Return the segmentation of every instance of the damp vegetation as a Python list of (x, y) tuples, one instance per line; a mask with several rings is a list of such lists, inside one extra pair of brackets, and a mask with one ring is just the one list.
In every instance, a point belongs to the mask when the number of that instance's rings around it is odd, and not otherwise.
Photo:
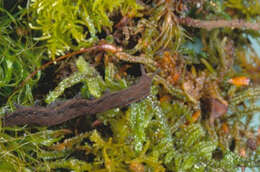
[[(0, 171), (74, 171), (121, 172), (125, 171), (138, 172), (164, 172), (168, 171), (179, 172), (214, 172), (225, 171), (234, 172), (247, 169), (255, 171), (260, 167), (260, 134), (259, 117), (260, 79), (260, 58), (255, 46), (260, 44), (260, 4), (258, 0), (147, 0), (90, 0), (86, 1), (78, 0), (1, 0), (0, 5), (0, 109), (1, 116), (0, 133)], [(44, 117), (51, 116), (47, 124), (60, 119), (64, 121), (49, 126), (41, 125), (37, 120), (37, 114)], [(24, 115), (33, 116), (34, 122), (19, 123), (16, 119), (22, 119)], [(8, 114), (15, 124), (26, 124), (15, 126), (5, 125), (4, 120)], [(77, 111), (86, 113), (75, 118), (62, 119), (62, 115), (76, 115)], [(66, 107), (66, 102), (83, 100), (85, 104), (74, 103), (70, 108)], [(87, 102), (98, 102), (98, 107), (87, 108), (83, 106), (90, 106)], [(57, 113), (58, 107), (63, 107), (66, 111)], [(92, 113), (94, 108), (99, 108), (98, 113)], [(40, 113), (41, 109), (46, 110), (46, 115)], [(32, 110), (23, 114), (24, 109)], [(149, 83), (142, 79), (149, 78)], [(12, 114), (21, 115), (13, 118)]]

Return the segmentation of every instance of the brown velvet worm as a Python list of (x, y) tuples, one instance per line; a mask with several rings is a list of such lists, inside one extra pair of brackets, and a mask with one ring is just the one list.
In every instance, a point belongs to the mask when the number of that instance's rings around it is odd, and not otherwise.
[(11, 113), (6, 115), (2, 118), (2, 122), (3, 126), (27, 125), (48, 126), (52, 126), (63, 123), (67, 121), (75, 118), (80, 116), (89, 115), (93, 115), (99, 113), (104, 112), (110, 109), (119, 107), (123, 107), (135, 102), (139, 101), (149, 95), (153, 77), (149, 77), (145, 72), (141, 64), (141, 69), (142, 75), (139, 80), (139, 82), (127, 88), (117, 92), (106, 94), (99, 98), (98, 99), (90, 100), (80, 98), (76, 99), (71, 99), (59, 104), (58, 104), (53, 107), (38, 107), (34, 106), (30, 107), (20, 107), (15, 111)]

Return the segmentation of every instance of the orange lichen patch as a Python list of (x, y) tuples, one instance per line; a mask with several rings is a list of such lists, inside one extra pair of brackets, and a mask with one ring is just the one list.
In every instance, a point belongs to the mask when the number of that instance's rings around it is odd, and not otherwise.
[(201, 111), (199, 110), (197, 111), (194, 113), (193, 113), (190, 123), (192, 123), (196, 122), (199, 118), (201, 114)]
[(246, 153), (245, 148), (240, 148), (239, 152), (240, 156), (245, 157), (246, 157)]
[(180, 67), (177, 67), (176, 61), (177, 57), (177, 53), (176, 53), (173, 55), (169, 54), (171, 53), (167, 51), (165, 51), (162, 56), (162, 57), (159, 61), (159, 66), (162, 71), (162, 77), (166, 78), (171, 84), (176, 84), (178, 81), (180, 77), (180, 71), (181, 65), (177, 65)]
[(238, 76), (240, 77), (235, 77), (228, 80), (228, 82), (236, 86), (248, 86), (250, 82), (250, 79), (244, 76)]
[(61, 151), (65, 149), (66, 149), (66, 144), (64, 143), (59, 143), (61, 144), (57, 144), (50, 147), (50, 149), (54, 150)]
[(229, 132), (229, 128), (228, 124), (224, 122), (223, 124), (222, 122), (221, 130), (226, 134), (230, 133)]
[(201, 115), (201, 111), (199, 110), (194, 113), (192, 115), (191, 119), (187, 122), (184, 124), (187, 125), (191, 124), (197, 121)]
[(172, 98), (168, 95), (164, 95), (164, 96), (160, 98), (160, 102), (162, 103), (163, 102), (169, 102), (171, 99)]
[(174, 73), (171, 77), (170, 81), (171, 83), (175, 83), (179, 80), (180, 76), (180, 73)]
[(197, 121), (201, 115), (201, 111), (199, 110), (197, 111), (192, 114), (192, 115), (191, 119), (186, 122), (182, 127), (181, 125), (182, 128), (186, 127), (191, 124)]
[(160, 66), (165, 70), (169, 71), (173, 70), (174, 66), (175, 68), (176, 63), (172, 56), (171, 56), (170, 52), (167, 51), (163, 53), (163, 57), (162, 58), (159, 62)]
[(145, 170), (144, 166), (143, 165), (143, 164), (136, 162), (132, 162), (129, 167), (130, 171), (133, 172), (144, 172)]
[[(63, 136), (67, 134), (71, 134), (73, 132), (71, 130), (67, 129), (61, 129), (63, 130), (58, 130), (60, 131), (56, 133), (55, 132), (54, 137), (59, 137)], [(66, 147), (67, 146), (63, 143), (58, 143), (60, 144), (53, 145), (49, 147), (50, 149), (55, 150), (61, 151), (65, 149)]]

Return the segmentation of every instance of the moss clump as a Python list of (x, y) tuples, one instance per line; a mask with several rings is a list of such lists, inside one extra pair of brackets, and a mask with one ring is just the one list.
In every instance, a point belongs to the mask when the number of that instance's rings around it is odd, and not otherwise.
[[(61, 99), (69, 99), (79, 94), (88, 99), (101, 97), (106, 91), (115, 92), (134, 84), (140, 75), (139, 64), (144, 66), (148, 75), (160, 69), (154, 78), (151, 94), (147, 97), (126, 107), (113, 109), (103, 113), (72, 120), (60, 125), (48, 128), (38, 128), (34, 126), (2, 127), (0, 131), (0, 171), (63, 171), (67, 170), (78, 171), (135, 171), (139, 172), (150, 171), (162, 172), (167, 171), (236, 171), (244, 167), (252, 168), (259, 166), (260, 136), (254, 122), (256, 115), (260, 108), (256, 103), (259, 98), (259, 59), (252, 43), (259, 39), (258, 30), (249, 27), (247, 21), (258, 23), (260, 3), (256, 0), (198, 1), (178, 1), (90, 0), (86, 1), (78, 0), (33, 0), (26, 3), (18, 1), (14, 3), (2, 1), (0, 8), (0, 52), (2, 56), (0, 60), (0, 99), (2, 116), (16, 109), (15, 104), (32, 106), (35, 99), (39, 99), (41, 105), (57, 102)], [(52, 60), (46, 70), (36, 72), (36, 77), (32, 75), (35, 70), (51, 59)], [(92, 47), (91, 51), (79, 54), (79, 49)], [(208, 28), (209, 20), (219, 25)], [(238, 27), (235, 19), (240, 19), (239, 23), (245, 27)], [(232, 23), (223, 25), (224, 20)], [(67, 54), (63, 59), (57, 56)]]
[(66, 51), (71, 49), (75, 50), (80, 48), (78, 47), (88, 47), (94, 44), (98, 39), (97, 34), (102, 31), (102, 27), (106, 27), (111, 30), (113, 22), (108, 17), (116, 10), (121, 9), (124, 14), (127, 10), (131, 10), (130, 6), (133, 6), (135, 11), (140, 7), (132, 0), (124, 1), (120, 0), (116, 0), (112, 2), (104, 0), (99, 0), (83, 1), (79, 0), (75, 1), (67, 1), (61, 0), (54, 2), (50, 0), (41, 1), (39, 0), (34, 0), (30, 5), (30, 9), (32, 16), (36, 20), (30, 20), (33, 22), (29, 24), (32, 29), (39, 30), (41, 31), (41, 36), (33, 38), (36, 40), (46, 40), (46, 46), (51, 57), (54, 59), (56, 55), (62, 55)]

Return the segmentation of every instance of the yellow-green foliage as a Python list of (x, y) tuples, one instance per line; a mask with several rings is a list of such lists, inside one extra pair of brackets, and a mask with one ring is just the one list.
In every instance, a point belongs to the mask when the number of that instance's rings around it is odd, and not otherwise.
[(254, 17), (252, 18), (254, 18), (260, 14), (259, 7), (260, 9), (260, 2), (257, 0), (251, 0), (253, 1), (245, 0), (227, 0), (225, 6), (237, 10), (238, 12), (243, 14), (244, 15), (248, 18)]
[[(8, 100), (9, 106), (13, 106), (13, 101), (22, 104), (31, 103), (33, 102), (32, 89), (33, 85), (36, 83), (40, 76), (40, 73), (33, 79), (28, 83), (26, 87), (17, 89), (20, 83), (32, 72), (38, 67), (40, 66), (40, 63), (43, 58), (42, 54), (43, 50), (35, 48), (35, 44), (30, 36), (26, 37), (18, 31), (25, 32), (27, 35), (28, 30), (23, 24), (22, 16), (26, 13), (26, 10), (21, 10), (13, 14), (4, 9), (0, 6), (0, 42), (0, 103), (2, 104)], [(25, 43), (22, 39), (26, 39)], [(15, 88), (17, 92), (13, 92)]]
[[(5, 115), (6, 111), (13, 108), (15, 103), (32, 105), (34, 96), (49, 104), (56, 101), (60, 97), (73, 97), (65, 92), (76, 89), (85, 98), (97, 98), (104, 95), (106, 91), (114, 92), (126, 88), (135, 83), (140, 73), (136, 63), (142, 63), (149, 76), (158, 67), (160, 71), (155, 77), (149, 96), (124, 108), (116, 108), (100, 114), (70, 121), (64, 124), (48, 128), (36, 128), (31, 126), (4, 128), (0, 129), (0, 171), (94, 171), (101, 172), (105, 171), (158, 172), (172, 171), (181, 172), (223, 171), (236, 172), (241, 166), (252, 167), (259, 166), (260, 158), (259, 136), (256, 129), (250, 126), (256, 111), (260, 109), (255, 103), (260, 96), (259, 86), (246, 85), (242, 86), (231, 85), (230, 79), (236, 76), (251, 76), (252, 72), (259, 73), (260, 60), (245, 55), (248, 49), (252, 50), (251, 44), (248, 40), (248, 35), (255, 39), (259, 39), (259, 33), (242, 30), (224, 29), (220, 28), (208, 31), (179, 24), (178, 19), (187, 16), (196, 19), (206, 20), (213, 19), (241, 19), (256, 20), (259, 15), (260, 8), (258, 0), (196, 1), (183, 1), (87, 0), (32, 0), (26, 5), (18, 2), (10, 9), (5, 9), (2, 2), (0, 10), (0, 93), (1, 115)], [(38, 72), (36, 76), (25, 83), (23, 87), (19, 87), (22, 81), (39, 66), (47, 53), (53, 60), (57, 55), (104, 43), (108, 43), (101, 39), (105, 39), (114, 45), (123, 49), (119, 52), (94, 50), (78, 57), (75, 62), (63, 60), (63, 64), (53, 65), (54, 75), (61, 75), (50, 82), (57, 87), (53, 89), (48, 85), (49, 94), (35, 91), (32, 95), (33, 88), (40, 87), (37, 83), (41, 75), (48, 76), (48, 70)], [(218, 100), (221, 108), (215, 107), (207, 107), (204, 98)], [(217, 116), (213, 124), (208, 122), (211, 114)], [(244, 64), (247, 58), (255, 62), (250, 69), (250, 63)], [(228, 110), (226, 114), (219, 114), (227, 106)], [(48, 81), (40, 81), (43, 85)]]
[[(124, 7), (123, 10), (130, 10), (129, 5), (133, 5), (133, 7), (137, 8), (135, 1), (131, 0), (126, 1), (120, 0), (106, 1), (108, 0), (90, 0), (86, 1), (82, 0), (71, 1), (65, 0), (59, 0), (55, 1), (49, 0), (33, 0), (30, 5), (30, 9), (34, 18), (35, 18), (35, 22), (30, 23), (31, 28), (40, 31), (41, 36), (33, 39), (38, 40), (47, 40), (46, 46), (51, 57), (54, 59), (55, 55), (59, 55), (64, 54), (65, 51), (72, 49), (80, 49), (77, 47), (87, 47), (96, 42), (97, 40), (97, 33), (101, 31), (102, 27), (107, 27), (111, 29), (112, 23), (109, 18), (109, 14), (110, 14), (115, 10), (122, 6)], [(76, 47), (74, 43), (74, 42), (76, 42)]]
[[(43, 163), (43, 165), (45, 160), (54, 159), (60, 158), (66, 156), (67, 152), (50, 151), (46, 152), (46, 148), (52, 145), (56, 142), (62, 139), (67, 132), (66, 130), (51, 130), (41, 129), (35, 133), (31, 133), (27, 131), (24, 132), (24, 128), (16, 129), (15, 128), (9, 129), (4, 130), (6, 131), (2, 130), (0, 132), (1, 141), (0, 139), (0, 146), (1, 150), (0, 155), (0, 171), (11, 171), (9, 172), (18, 171), (31, 171), (33, 166), (37, 166)], [(15, 136), (11, 136), (10, 134), (11, 133)], [(4, 133), (8, 132), (9, 134)]]

